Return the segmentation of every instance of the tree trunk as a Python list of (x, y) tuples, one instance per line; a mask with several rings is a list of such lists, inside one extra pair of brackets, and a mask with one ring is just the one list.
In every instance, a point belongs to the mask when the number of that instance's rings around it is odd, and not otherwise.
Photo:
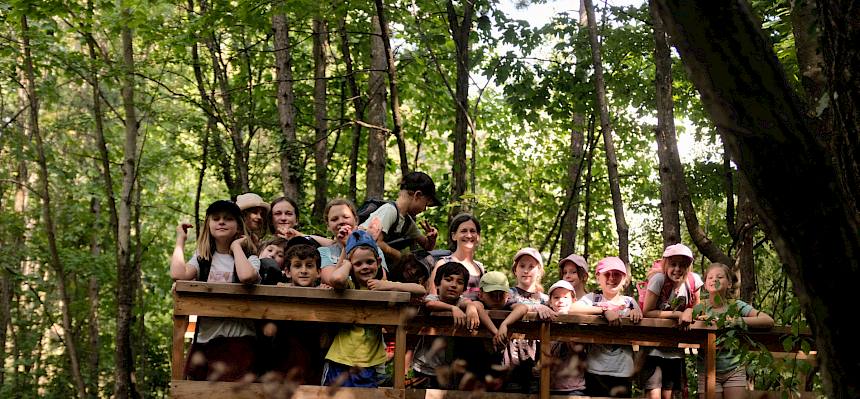
[(727, 229), (733, 240), (733, 244), (737, 242), (737, 231), (735, 217), (734, 183), (733, 172), (731, 166), (731, 161), (728, 148), (726, 146), (723, 142), (723, 162), (724, 184), (724, 192), (726, 200), (726, 204), (725, 217)]
[[(18, 165), (15, 177), (15, 192), (13, 206), (14, 222), (4, 226), (4, 233), (10, 234), (5, 238), (9, 244), (2, 251), (10, 255), (8, 259), (14, 259), (7, 267), (0, 271), (0, 358), (5, 362), (6, 356), (7, 331), (12, 331), (12, 300), (15, 295), (16, 289), (15, 284), (11, 270), (18, 271), (24, 258), (24, 233), (26, 222), (25, 212), (27, 203), (28, 193), (25, 187), (28, 177), (28, 171), (26, 162), (23, 158), (22, 152), (18, 152)], [(0, 386), (4, 386), (6, 380), (5, 367), (0, 367)], [(23, 137), (20, 142), (24, 142)], [(17, 379), (13, 375), (13, 380)]]
[(300, 150), (297, 143), (295, 97), (293, 87), (292, 62), (289, 33), (288, 17), (285, 13), (275, 13), (272, 18), (275, 48), (275, 61), (277, 84), (277, 104), (279, 121), (282, 138), (280, 157), (281, 179), (284, 195), (295, 200), (299, 199), (301, 184)]
[[(88, 367), (90, 375), (88, 388), (91, 397), (95, 399), (98, 395), (99, 378), (100, 344), (99, 312), (100, 286), (98, 278), (95, 274), (90, 276), (88, 286), (89, 312), (88, 316), (89, 322), (89, 348)], [(93, 228), (91, 233), (90, 254), (94, 262), (101, 256), (101, 247), (99, 243), (100, 235), (102, 231), (99, 225), (99, 228)], [(101, 210), (100, 200), (96, 197), (91, 198), (91, 210), (94, 220), (99, 221)]]
[(594, 116), (592, 115), (590, 118), (588, 126), (588, 138), (589, 148), (587, 160), (587, 168), (585, 184), (585, 212), (584, 219), (583, 242), (583, 251), (582, 256), (587, 259), (589, 255), (590, 229), (591, 205), (591, 187), (593, 182), (592, 173), (593, 158), (596, 139), (594, 138), (595, 130)]
[(324, 20), (314, 18), (313, 23), (314, 90), (315, 140), (314, 148), (315, 168), (315, 192), (313, 210), (313, 219), (318, 220), (323, 220), (323, 212), (327, 202), (328, 176), (328, 142), (327, 138), (328, 130), (326, 94), (327, 89), (326, 70), (328, 64), (329, 44), (328, 26)]
[(679, 208), (676, 185), (673, 178), (674, 174), (669, 160), (672, 149), (677, 150), (677, 142), (674, 124), (674, 109), (672, 93), (673, 86), (671, 73), (672, 61), (665, 31), (662, 21), (657, 13), (653, 0), (649, 0), (649, 6), (652, 23), (655, 46), (654, 54), (657, 119), (657, 125), (655, 129), (661, 188), (661, 202), (660, 206), (662, 225), (663, 247), (681, 242)]
[(584, 122), (584, 117), (578, 113), (573, 114), (573, 125), (570, 134), (570, 157), (568, 165), (568, 169), (566, 197), (569, 199), (568, 209), (563, 221), (561, 229), (562, 242), (561, 245), (561, 256), (563, 257), (575, 252), (576, 235), (577, 229), (579, 206), (579, 197), (578, 193), (580, 189), (581, 169), (583, 164), (584, 148), (584, 136), (583, 132)]
[[(461, 202), (461, 197), (466, 191), (466, 149), (470, 119), (468, 115), (469, 76), (470, 64), (470, 37), (474, 8), (474, 3), (469, 1), (463, 2), (462, 13), (462, 18), (458, 16), (453, 4), (452, 0), (447, 0), (446, 7), (449, 29), (455, 45), (456, 62), (455, 107), (456, 114), (453, 134), (454, 138), (452, 173), (453, 171), (451, 202), (457, 204)], [(451, 216), (460, 212), (460, 206), (453, 206)]]
[(71, 300), (67, 290), (65, 269), (59, 255), (56, 239), (56, 228), (54, 223), (49, 186), (49, 177), (43, 141), (39, 127), (39, 103), (36, 95), (35, 74), (31, 53), (28, 22), (26, 15), (21, 15), (21, 38), (25, 84), (28, 101), (28, 122), (31, 135), (35, 140), (35, 147), (34, 151), (37, 155), (39, 167), (39, 189), (42, 200), (42, 217), (48, 244), (50, 264), (56, 274), (56, 282), (61, 304), (62, 322), (63, 328), (62, 339), (67, 351), (70, 363), (72, 380), (78, 397), (83, 398), (87, 396), (85, 384), (82, 377), (76, 343), (72, 334)]
[(134, 273), (130, 264), (131, 212), (133, 204), (133, 192), (137, 175), (136, 167), (138, 126), (135, 107), (135, 67), (132, 32), (129, 24), (130, 8), (123, 8), (121, 14), (124, 19), (121, 32), (123, 55), (122, 100), (125, 117), (125, 133), (123, 153), (123, 175), (118, 212), (117, 249), (117, 325), (115, 345), (115, 384), (114, 395), (118, 398), (138, 397), (132, 378), (134, 367), (131, 344), (131, 329), (133, 318), (134, 294)]
[[(341, 18), (339, 24), (339, 34), (341, 41), (341, 49), (346, 71), (346, 78), (355, 113), (354, 117), (356, 121), (363, 121), (364, 117), (365, 106), (362, 94), (358, 89), (354, 73), (353, 65), (349, 43), (349, 38), (346, 29), (346, 18)], [(357, 172), (358, 158), (361, 141), (361, 134), (362, 126), (358, 123), (353, 123), (352, 144), (349, 160), (349, 184), (348, 193), (349, 199), (356, 203), (357, 201)]]
[(387, 70), (389, 78), (390, 102), (393, 124), (393, 134), (397, 141), (400, 158), (401, 175), (405, 176), (410, 172), (404, 137), (402, 119), (400, 109), (400, 101), (397, 86), (397, 76), (394, 55), (390, 43), (390, 37), (387, 20), (385, 16), (384, 6), (382, 0), (375, 0), (376, 9), (381, 29), (382, 40), (386, 56)]
[(735, 264), (733, 268), (737, 274), (740, 285), (740, 298), (746, 302), (751, 303), (757, 291), (756, 275), (754, 254), (756, 223), (753, 206), (749, 194), (749, 189), (743, 185), (740, 185), (738, 195), (738, 219), (736, 236), (738, 237), (738, 248), (736, 256)]
[[(860, 346), (856, 345), (851, 316), (855, 310), (853, 304), (845, 299), (845, 282), (860, 279), (860, 220), (852, 198), (859, 185), (846, 188), (842, 181), (850, 166), (836, 161), (808, 118), (786, 78), (769, 42), (760, 30), (760, 24), (746, 2), (698, 2), (658, 0), (659, 11), (702, 97), (705, 108), (721, 131), (744, 180), (749, 184), (756, 209), (786, 267), (796, 293), (815, 337), (826, 395), (833, 398), (860, 398), (860, 386), (856, 377), (860, 372)], [(827, 74), (830, 104), (839, 116), (835, 134), (857, 138), (860, 109), (855, 101), (860, 93), (856, 81), (840, 74), (860, 68), (860, 52), (854, 46), (860, 39), (860, 26), (848, 22), (857, 20), (857, 11), (848, 12), (851, 2), (819, 2), (819, 13), (824, 13), (822, 50), (828, 71), (840, 73)], [(845, 151), (856, 155), (860, 150), (855, 141), (847, 140)], [(820, 265), (827, 265), (827, 273), (822, 273)]]
[(601, 56), (600, 44), (597, 37), (598, 33), (594, 13), (594, 8), (591, 0), (584, 0), (585, 6), (588, 16), (589, 37), (591, 43), (594, 71), (594, 78), (597, 104), (600, 112), (601, 130), (603, 136), (609, 179), (610, 190), (612, 199), (618, 238), (619, 256), (629, 268), (629, 249), (628, 226), (624, 214), (623, 201), (621, 196), (616, 154), (612, 134), (612, 127), (609, 119), (608, 106), (606, 98)]
[(386, 66), (385, 48), (381, 36), (381, 29), (378, 17), (373, 15), (372, 22), (374, 33), (371, 37), (371, 69), (369, 83), (369, 99), (368, 120), (369, 124), (375, 127), (370, 129), (367, 148), (366, 183), (366, 198), (384, 198), (384, 179), (386, 163), (386, 136), (385, 123), (386, 119), (385, 102), (386, 91), (384, 81), (385, 77), (384, 73)]

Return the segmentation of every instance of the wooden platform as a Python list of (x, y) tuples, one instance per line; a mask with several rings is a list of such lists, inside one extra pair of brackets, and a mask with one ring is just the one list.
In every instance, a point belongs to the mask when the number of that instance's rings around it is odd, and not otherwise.
[[(171, 396), (175, 398), (266, 398), (270, 397), (315, 398), (390, 398), (410, 399), (491, 397), (509, 399), (541, 398), (550, 399), (550, 368), (541, 368), (539, 395), (405, 389), (405, 376), (403, 372), (392, 375), (393, 388), (364, 389), (354, 388), (334, 389), (316, 386), (286, 387), (280, 384), (250, 383), (216, 383), (181, 380), (186, 350), (184, 338), (189, 315), (352, 324), (381, 325), (395, 334), (394, 370), (405, 370), (406, 334), (491, 337), (485, 329), (474, 332), (453, 328), (450, 314), (417, 315), (409, 293), (348, 290), (339, 291), (311, 288), (263, 286), (185, 281), (179, 281), (174, 286), (174, 328), (173, 335)], [(571, 340), (582, 343), (593, 343), (694, 348), (705, 358), (706, 380), (704, 398), (713, 399), (715, 382), (716, 327), (697, 321), (687, 330), (678, 329), (674, 320), (645, 318), (635, 325), (625, 318), (621, 326), (609, 326), (601, 316), (562, 315), (552, 322), (537, 321), (535, 314), (530, 313), (521, 321), (511, 326), (510, 331), (514, 338), (538, 339), (544, 342), (555, 340)], [(792, 335), (790, 328), (776, 327), (770, 330), (749, 332), (750, 337), (770, 351), (785, 352), (783, 338)], [(493, 319), (505, 318), (507, 312), (490, 311)], [(541, 357), (549, 359), (549, 345), (543, 345)], [(797, 352), (803, 345), (798, 342), (790, 351)], [(758, 392), (755, 397), (769, 397), (770, 393)], [(807, 331), (802, 338), (811, 344), (811, 338)]]

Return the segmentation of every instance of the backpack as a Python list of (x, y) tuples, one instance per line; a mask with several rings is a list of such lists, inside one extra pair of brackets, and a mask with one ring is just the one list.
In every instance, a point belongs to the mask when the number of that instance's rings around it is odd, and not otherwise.
[[(385, 234), (385, 243), (391, 247), (400, 250), (404, 249), (411, 246), (414, 240), (405, 236), (410, 229), (414, 221), (411, 217), (407, 215), (402, 227), (399, 230), (391, 229)], [(380, 207), (386, 204), (392, 204), (399, 215), (399, 209), (394, 201), (388, 201), (372, 198), (368, 198), (360, 205), (357, 211), (358, 224), (364, 223), (370, 216), (374, 212)], [(396, 227), (396, 225), (391, 227)]]
[[(198, 256), (197, 260), (198, 262), (198, 272), (197, 281), (202, 282), (207, 282), (211, 267), (211, 261)], [(231, 283), (240, 283), (236, 270), (234, 262), (232, 279)]]
[[(694, 273), (690, 271), (688, 271), (686, 280), (688, 292), (690, 295), (688, 302), (687, 300), (686, 308), (694, 308), (694, 303), (698, 302), (699, 294), (696, 288), (696, 283)], [(644, 312), (644, 304), (648, 289), (648, 278), (644, 281), (636, 282), (636, 286), (638, 293), (638, 302), (641, 310)], [(658, 298), (658, 303), (669, 298), (673, 287), (672, 281), (667, 277), (665, 280)], [(653, 262), (651, 271), (649, 271), (649, 275), (656, 270), (662, 272), (662, 259)]]

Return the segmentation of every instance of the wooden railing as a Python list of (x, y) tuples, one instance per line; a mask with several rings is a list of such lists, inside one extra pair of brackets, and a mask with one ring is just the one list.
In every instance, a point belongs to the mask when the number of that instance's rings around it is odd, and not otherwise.
[[(352, 324), (380, 325), (395, 333), (393, 388), (333, 390), (325, 387), (303, 386), (292, 397), (334, 397), (346, 395), (353, 398), (377, 398), (381, 395), (394, 398), (427, 398), (441, 396), (458, 399), (461, 394), (455, 391), (421, 390), (405, 389), (406, 334), (491, 337), (489, 332), (483, 329), (476, 333), (454, 329), (449, 315), (416, 315), (408, 293), (349, 290), (342, 291), (292, 287), (257, 286), (181, 281), (175, 284), (171, 395), (176, 398), (198, 398), (203, 394), (208, 399), (240, 397), (262, 398), (267, 396), (259, 384), (217, 383), (182, 380), (186, 349), (184, 339), (189, 315)], [(572, 340), (577, 342), (689, 348), (696, 348), (706, 361), (704, 398), (713, 399), (715, 382), (716, 328), (696, 321), (689, 330), (679, 330), (673, 320), (645, 318), (635, 325), (624, 319), (621, 326), (609, 326), (601, 316), (561, 315), (553, 322), (538, 321), (534, 313), (528, 313), (522, 321), (514, 324), (509, 330), (515, 337), (541, 340), (542, 342)], [(781, 337), (791, 332), (784, 328), (776, 328), (752, 333), (756, 340), (774, 352), (785, 352)], [(542, 367), (540, 373), (540, 399), (550, 399), (550, 367)], [(494, 393), (491, 395), (512, 399), (529, 395)], [(542, 345), (542, 358), (549, 359), (549, 345)], [(492, 311), (491, 318), (503, 318), (506, 313)]]

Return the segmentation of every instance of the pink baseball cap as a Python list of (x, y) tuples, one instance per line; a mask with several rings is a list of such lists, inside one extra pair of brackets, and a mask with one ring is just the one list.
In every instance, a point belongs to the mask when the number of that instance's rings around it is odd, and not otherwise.
[(588, 264), (584, 257), (576, 254), (570, 254), (565, 258), (561, 259), (558, 263), (560, 269), (562, 269), (565, 262), (571, 262), (579, 268), (584, 270), (588, 275)]
[(519, 250), (514, 256), (513, 261), (512, 269), (513, 271), (519, 258), (525, 255), (530, 256), (537, 260), (538, 264), (543, 271), (544, 267), (543, 260), (540, 253), (536, 248), (527, 247)]
[(683, 244), (678, 243), (673, 245), (667, 246), (664, 251), (662, 257), (667, 258), (673, 256), (685, 256), (691, 260), (695, 260), (694, 259), (691, 249)]
[(616, 270), (622, 273), (626, 276), (628, 272), (624, 263), (620, 258), (616, 257), (607, 257), (602, 259), (597, 263), (595, 273), (599, 274), (607, 272), (611, 270)]

